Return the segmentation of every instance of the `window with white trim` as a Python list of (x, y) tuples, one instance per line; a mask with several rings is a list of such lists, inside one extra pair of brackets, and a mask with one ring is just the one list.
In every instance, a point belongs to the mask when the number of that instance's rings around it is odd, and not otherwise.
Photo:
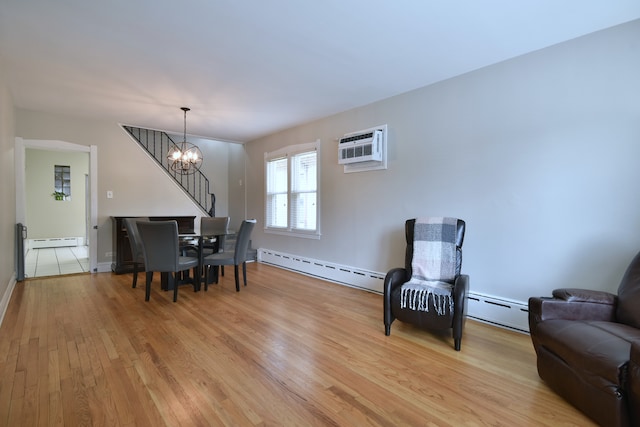
[(54, 165), (54, 195), (56, 196), (56, 200), (71, 200), (71, 186), (70, 188), (71, 181), (70, 170), (70, 166), (66, 165)]
[(291, 146), (269, 153), (265, 153), (265, 232), (312, 238), (319, 238), (320, 234), (319, 223), (319, 174), (318, 155), (320, 143), (318, 140), (314, 143)]

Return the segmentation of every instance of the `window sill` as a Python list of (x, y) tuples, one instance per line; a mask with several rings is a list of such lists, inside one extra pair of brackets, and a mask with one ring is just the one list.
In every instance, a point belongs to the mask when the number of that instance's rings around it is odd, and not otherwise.
[(292, 231), (284, 229), (279, 229), (265, 228), (264, 231), (267, 234), (271, 234), (287, 236), (294, 237), (302, 238), (319, 240), (321, 236), (319, 232), (307, 232), (309, 233)]

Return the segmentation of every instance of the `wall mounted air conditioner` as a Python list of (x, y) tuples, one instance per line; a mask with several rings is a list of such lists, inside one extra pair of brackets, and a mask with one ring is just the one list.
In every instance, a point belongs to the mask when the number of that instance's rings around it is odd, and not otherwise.
[(338, 163), (343, 164), (345, 168), (345, 172), (350, 172), (379, 169), (386, 169), (386, 153), (387, 131), (387, 125), (383, 125), (364, 130), (346, 134), (339, 139), (338, 150)]

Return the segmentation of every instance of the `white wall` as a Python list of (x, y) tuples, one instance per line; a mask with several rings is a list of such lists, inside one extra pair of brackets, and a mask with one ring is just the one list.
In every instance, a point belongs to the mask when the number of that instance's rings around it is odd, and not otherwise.
[(0, 191), (0, 251), (1, 255), (0, 260), (0, 322), (2, 319), (12, 290), (15, 283), (15, 252), (14, 248), (15, 240), (16, 215), (15, 204), (15, 176), (14, 153), (15, 127), (15, 114), (12, 98), (7, 88), (2, 68), (0, 63)]
[[(246, 193), (245, 189), (246, 183), (245, 166), (246, 158), (244, 145), (229, 143), (229, 153), (228, 186), (229, 210), (228, 215), (231, 219), (230, 226), (231, 230), (238, 230), (243, 219), (248, 218), (246, 208)], [(220, 216), (219, 211), (216, 215)]]
[[(81, 152), (49, 151), (34, 149), (25, 149), (26, 221), (29, 239), (63, 237), (82, 237), (86, 240), (86, 225), (85, 212), (86, 208), (85, 185), (85, 177), (89, 172), (89, 154)], [(70, 166), (71, 178), (71, 196), (68, 200), (58, 201), (51, 195), (54, 190), (54, 165), (63, 165)]]
[[(471, 276), (472, 291), (523, 301), (532, 295), (547, 295), (556, 287), (581, 287), (615, 291), (627, 264), (640, 247), (640, 198), (636, 187), (640, 181), (640, 43), (640, 21), (635, 21), (476, 71), (446, 81), (247, 143), (248, 215), (260, 219), (253, 236), (254, 246), (381, 272), (404, 263), (403, 221), (415, 216), (456, 216), (467, 221), (463, 270)], [(316, 241), (264, 233), (264, 152), (320, 138), (322, 145), (321, 168), (321, 239)], [(383, 124), (389, 124), (388, 170), (345, 174), (337, 163), (337, 138), (345, 133)]]

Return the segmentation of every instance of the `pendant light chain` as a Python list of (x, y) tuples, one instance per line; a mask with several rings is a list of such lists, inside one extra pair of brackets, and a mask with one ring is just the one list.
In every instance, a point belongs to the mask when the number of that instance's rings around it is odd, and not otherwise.
[(183, 107), (181, 108), (184, 112), (184, 125), (183, 144), (183, 152), (186, 148), (186, 116), (188, 111), (190, 111), (191, 110), (187, 107)]

